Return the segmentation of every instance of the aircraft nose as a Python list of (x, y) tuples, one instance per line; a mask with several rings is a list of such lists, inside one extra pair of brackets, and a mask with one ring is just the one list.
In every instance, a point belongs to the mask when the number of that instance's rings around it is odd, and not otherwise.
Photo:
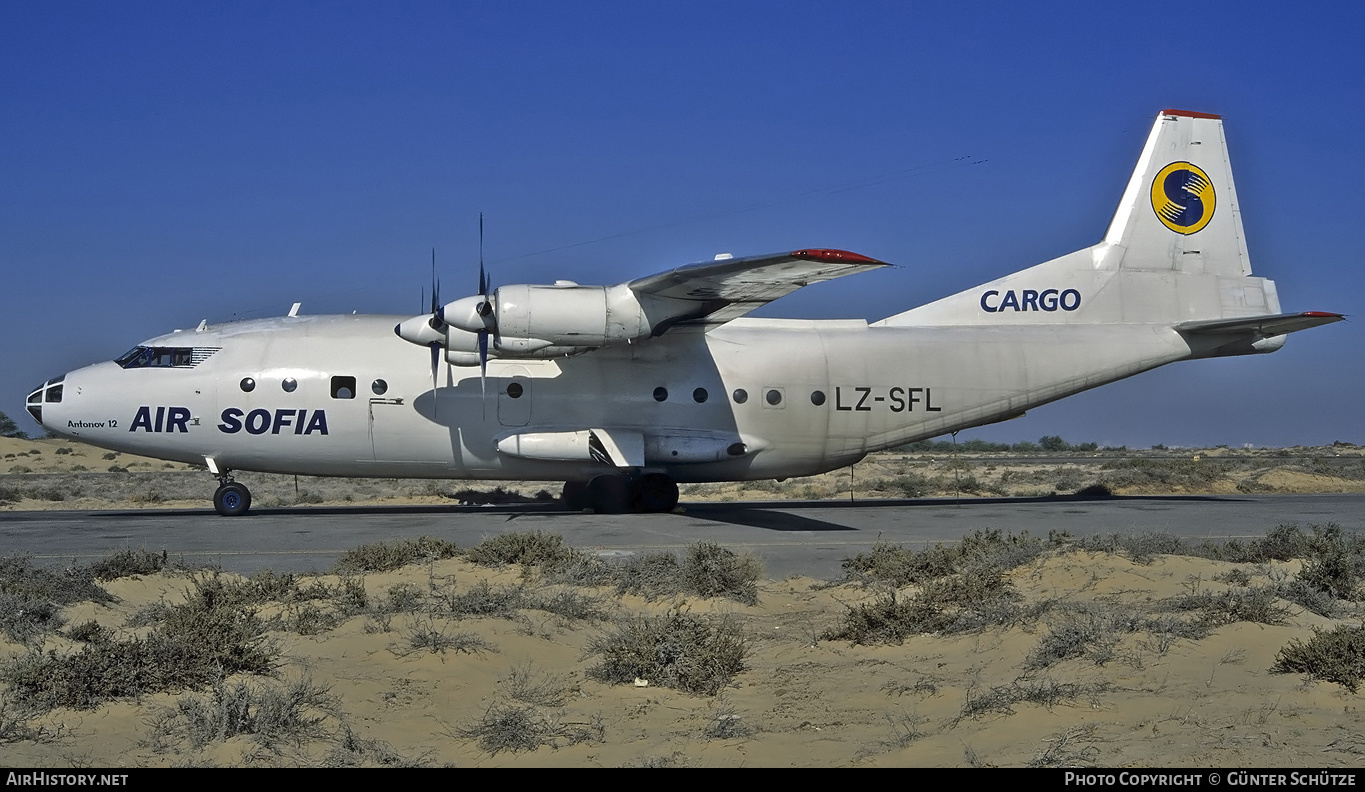
[(63, 401), (64, 383), (66, 375), (62, 375), (47, 381), (33, 390), (26, 399), (26, 409), (37, 422), (47, 428), (43, 420), (43, 406), (49, 404), (59, 404)]

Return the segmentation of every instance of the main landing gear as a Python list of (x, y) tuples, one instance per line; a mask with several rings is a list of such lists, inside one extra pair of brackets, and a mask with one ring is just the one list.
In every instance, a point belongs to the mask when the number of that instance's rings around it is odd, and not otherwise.
[(677, 484), (668, 476), (660, 473), (649, 473), (633, 478), (620, 474), (604, 474), (596, 476), (587, 482), (571, 481), (565, 483), (561, 499), (568, 508), (577, 509), (590, 508), (599, 513), (620, 513), (631, 510), (654, 513), (670, 512), (677, 506), (679, 495)]
[(214, 494), (213, 499), (215, 510), (222, 516), (228, 517), (242, 515), (249, 510), (251, 503), (251, 493), (245, 485), (233, 481), (229, 471), (225, 469), (218, 476), (220, 485)]

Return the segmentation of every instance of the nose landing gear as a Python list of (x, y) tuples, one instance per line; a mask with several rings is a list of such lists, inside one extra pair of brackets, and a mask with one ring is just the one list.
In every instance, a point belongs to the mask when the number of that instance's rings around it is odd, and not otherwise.
[(225, 469), (218, 474), (220, 485), (214, 494), (213, 499), (215, 510), (222, 516), (228, 517), (242, 515), (249, 510), (251, 503), (251, 494), (247, 487), (240, 483), (233, 481), (229, 471)]

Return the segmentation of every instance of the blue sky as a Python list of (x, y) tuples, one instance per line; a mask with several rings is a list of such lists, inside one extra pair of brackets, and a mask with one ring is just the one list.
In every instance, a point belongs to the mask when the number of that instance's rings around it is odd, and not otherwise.
[[(1099, 241), (1157, 111), (1168, 106), (1223, 114), (1255, 273), (1276, 279), (1284, 309), (1360, 313), (1365, 60), (1357, 46), (1365, 5), (1197, 3), (1172, 13), (1153, 3), (729, 2), (708, 3), (4, 3), (0, 13), (0, 409), (32, 431), (21, 402), (30, 387), (61, 372), (119, 354), (142, 339), (199, 322), (282, 314), (297, 300), (306, 312), (418, 313), (434, 246), (447, 300), (476, 287), (478, 213), (486, 214), (486, 257), (495, 282), (613, 283), (728, 252), (741, 256), (809, 246), (844, 247), (900, 266), (804, 290), (769, 306), (759, 315), (876, 319)], [(1070, 440), (1133, 445), (1365, 443), (1361, 323), (1352, 321), (1298, 334), (1276, 355), (1178, 364), (1039, 409), (1022, 419), (963, 435), (1013, 441), (1059, 433)]]

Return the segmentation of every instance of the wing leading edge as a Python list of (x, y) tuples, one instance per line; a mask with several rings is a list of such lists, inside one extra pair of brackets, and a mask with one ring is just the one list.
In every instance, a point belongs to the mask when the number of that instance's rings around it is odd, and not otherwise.
[[(722, 259), (689, 265), (629, 282), (627, 286), (637, 295), (695, 304), (696, 310), (686, 312), (667, 325), (688, 324), (719, 325), (746, 314), (765, 304), (809, 285), (890, 265), (884, 262), (847, 251), (829, 249), (804, 249), (791, 252), (750, 257)], [(666, 327), (655, 331), (658, 336)]]

